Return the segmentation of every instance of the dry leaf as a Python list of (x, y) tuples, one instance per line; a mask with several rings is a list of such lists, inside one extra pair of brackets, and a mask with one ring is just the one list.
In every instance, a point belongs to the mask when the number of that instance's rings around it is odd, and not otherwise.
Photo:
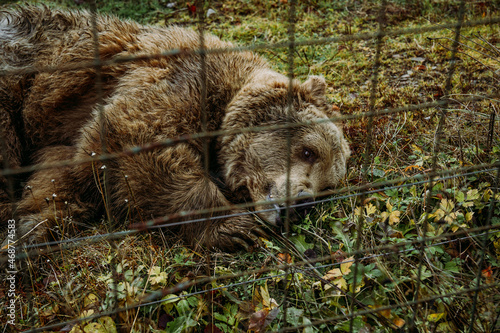
[(266, 308), (265, 308), (251, 315), (249, 321), (248, 331), (252, 330), (257, 333), (263, 332), (266, 327), (276, 318), (280, 311), (279, 308), (275, 308), (270, 311)]
[(86, 309), (93, 308), (99, 305), (99, 297), (96, 295), (92, 293), (91, 293), (84, 297), (84, 308)]
[(277, 256), (280, 261), (288, 264), (292, 263), (292, 258), (290, 254), (286, 253), (279, 253)]
[(396, 211), (391, 212), (389, 216), (389, 224), (392, 225), (393, 225), (400, 222), (400, 218), (399, 217), (401, 212), (396, 210)]
[(427, 69), (425, 65), (419, 65), (412, 68), (414, 69), (412, 70), (417, 71), (425, 71)]
[(405, 320), (404, 320), (401, 318), (398, 317), (392, 320), (393, 324), (397, 326), (398, 328), (402, 328), (405, 324)]
[(354, 256), (350, 256), (352, 257), (347, 258), (341, 263), (340, 268), (342, 272), (343, 275), (346, 275), (351, 272), (350, 268), (354, 263)]
[(485, 269), (482, 270), (482, 275), (486, 280), (486, 281), (488, 284), (493, 283), (493, 271), (491, 266), (490, 266)]

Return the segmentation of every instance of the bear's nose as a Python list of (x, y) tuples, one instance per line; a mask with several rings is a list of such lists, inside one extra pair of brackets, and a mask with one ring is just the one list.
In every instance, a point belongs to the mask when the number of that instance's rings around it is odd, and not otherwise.
[[(290, 208), (291, 212), (290, 217), (292, 221), (297, 222), (298, 218), (304, 218), (310, 211), (314, 203), (314, 198), (312, 194), (306, 191), (301, 190), (297, 195), (295, 199)], [(275, 225), (280, 227), (284, 225), (285, 217), (286, 213), (286, 205), (287, 204), (283, 203), (278, 205), (274, 203), (274, 207), (278, 213), (276, 216)]]
[(295, 212), (298, 216), (302, 218), (306, 216), (310, 211), (312, 207), (314, 202), (314, 198), (312, 194), (306, 191), (302, 190), (298, 193), (296, 200), (294, 204), (294, 208)]

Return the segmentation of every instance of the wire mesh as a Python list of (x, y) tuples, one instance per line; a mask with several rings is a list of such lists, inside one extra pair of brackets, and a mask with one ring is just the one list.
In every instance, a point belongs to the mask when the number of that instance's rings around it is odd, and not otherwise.
[[(494, 331), (500, 328), (498, 306), (490, 311), (488, 319), (484, 310), (488, 292), (498, 299), (498, 281), (491, 272), (493, 265), (497, 278), (500, 249), (493, 255), (486, 251), (499, 244), (498, 195), (500, 164), (497, 153), (491, 158), (466, 165), (463, 153), (461, 131), (457, 130), (461, 162), (451, 167), (440, 161), (446, 124), (450, 119), (452, 105), (466, 106), (470, 103), (489, 101), (491, 107), (487, 113), (471, 111), (475, 117), (487, 119), (487, 130), (479, 134), (486, 143), (485, 151), (491, 153), (499, 141), (497, 118), (498, 92), (460, 96), (453, 96), (459, 54), (466, 54), (463, 29), (474, 27), (488, 27), (497, 31), (493, 36), (498, 39), (499, 16), (477, 18), (469, 11), (471, 4), (464, 0), (453, 3), (459, 7), (453, 22), (442, 24), (423, 24), (415, 28), (391, 29), (387, 16), (395, 3), (386, 0), (370, 4), (376, 11), (377, 28), (372, 31), (322, 38), (296, 39), (298, 2), (280, 2), (286, 6), (288, 27), (286, 41), (216, 49), (206, 47), (207, 13), (210, 3), (199, 1), (187, 8), (196, 8), (195, 26), (199, 37), (199, 49), (163, 50), (159, 53), (101, 59), (99, 52), (98, 9), (93, 1), (90, 8), (95, 57), (93, 61), (46, 67), (0, 68), (0, 80), (18, 75), (32, 75), (91, 68), (95, 71), (96, 107), (100, 128), (100, 154), (90, 154), (85, 158), (62, 160), (40, 163), (11, 163), (6, 133), (0, 135), (2, 152), (1, 187), (11, 205), (12, 221), (17, 221), (16, 180), (41, 170), (58, 170), (79, 165), (104, 166), (97, 182), (101, 187), (104, 209), (103, 220), (109, 230), (81, 237), (64, 235), (53, 241), (16, 246), (15, 256), (4, 246), (0, 264), (7, 266), (15, 260), (15, 266), (6, 269), (4, 298), (7, 305), (17, 304), (16, 324), (7, 319), (4, 331), (18, 329), (34, 332), (57, 330), (69, 331), (77, 327), (109, 316), (126, 330), (124, 313), (134, 310), (164, 307), (200, 295), (199, 302), (207, 302), (212, 325), (192, 325), (200, 330), (220, 332), (213, 320), (223, 318), (213, 307), (220, 306), (214, 295), (219, 291), (233, 301), (230, 291), (243, 285), (253, 285), (254, 290), (275, 283), (276, 296), (282, 299), (279, 304), (271, 297), (262, 295), (251, 300), (253, 313), (243, 319), (248, 324), (234, 328), (259, 332), (269, 329), (281, 332), (301, 330), (308, 331), (369, 331), (374, 322), (382, 327), (378, 330), (426, 331), (429, 324), (439, 331)], [(156, 154), (160, 149), (200, 139), (202, 143), (202, 161), (205, 174), (210, 175), (212, 155), (211, 140), (223, 136), (281, 130), (287, 132), (286, 197), (262, 202), (240, 202), (225, 206), (181, 210), (173, 214), (129, 221), (129, 230), (121, 229), (108, 206), (114, 200), (108, 185), (110, 177), (104, 163), (113, 163), (127, 157), (145, 153)], [(270, 240), (261, 239), (256, 249), (266, 256), (261, 269), (248, 269), (226, 274), (217, 272), (217, 257), (209, 253), (199, 255), (205, 274), (199, 272), (171, 284), (122, 301), (125, 286), (131, 283), (124, 270), (122, 247), (134, 236), (148, 237), (148, 232), (242, 216), (253, 216), (260, 224), (259, 213), (275, 210), (258, 209), (265, 204), (278, 206), (284, 217), (283, 234), (271, 227), (268, 235), (282, 246), (278, 253)], [(193, 55), (199, 56), (200, 131), (113, 151), (108, 150), (103, 72), (104, 67), (155, 59), (173, 59)], [(229, 130), (209, 130), (207, 78), (207, 57), (212, 54), (252, 51), (268, 51), (286, 49), (286, 71), (289, 79), (286, 123)], [(371, 60), (368, 99), (365, 111), (298, 123), (292, 121), (293, 97), (293, 81), (297, 76), (296, 62), (300, 47), (337, 44), (365, 40), (374, 54)], [(49, 261), (56, 256), (69, 256), (82, 247), (106, 247), (111, 254), (107, 267), (111, 270), (108, 284), (111, 294), (109, 306), (73, 315), (70, 320), (62, 320), (55, 309), (49, 311), (45, 321), (34, 322), (35, 313), (29, 313), (37, 304), (24, 303), (7, 294), (12, 290), (8, 277), (15, 276), (24, 283), (22, 289), (35, 291), (33, 277), (40, 276), (35, 266), (44, 265), (54, 270)], [(296, 203), (290, 187), (292, 172), (292, 139), (295, 129), (305, 125), (339, 121), (364, 123), (366, 130), (358, 151), (363, 158), (350, 158), (361, 164), (353, 167), (343, 186), (311, 195), (312, 202)], [(451, 51), (445, 84), (436, 100), (429, 102), (411, 102), (403, 106), (385, 107), (379, 102), (386, 43), (388, 38), (444, 31), (452, 28), (454, 35), (449, 48), (440, 43), (438, 45)], [(375, 131), (379, 120), (386, 117), (410, 116), (436, 108), (439, 115), (432, 148), (430, 169), (414, 166), (420, 171), (414, 175), (404, 174), (400, 177), (376, 179), (374, 156), (379, 148)], [(336, 251), (313, 257), (288, 239), (299, 233), (290, 220), (293, 209), (312, 205), (341, 205), (351, 201), (352, 210), (331, 224), (338, 235), (346, 232)], [(487, 199), (475, 213), (487, 212), (481, 226), (468, 226), (436, 232), (435, 220), (460, 219), (450, 206), (453, 190), (434, 191), (436, 186), (447, 181), (465, 184), (473, 177), (488, 180)], [(382, 220), (381, 235), (368, 235), (376, 218), (368, 212), (373, 198), (382, 198), (390, 206), (390, 191), (410, 191), (420, 185), (424, 193), (415, 199), (422, 203), (424, 214), (419, 218), (413, 217), (407, 231), (415, 234), (407, 239), (388, 222), (389, 214)], [(447, 293), (429, 285), (429, 272), (452, 274), (428, 257), (445, 248), (453, 250), (463, 244), (478, 249), (478, 257), (463, 260), (474, 273), (469, 285)], [(385, 286), (386, 291), (397, 295), (389, 304), (377, 303), (377, 295), (366, 292), (376, 284), (393, 283), (370, 278), (365, 270), (381, 258), (395, 265), (402, 261), (411, 266), (407, 254), (417, 257), (410, 281), (406, 280), (408, 298)], [(318, 282), (311, 286), (330, 309), (317, 317), (310, 308), (299, 311), (291, 294), (305, 275)], [(450, 317), (454, 300), (467, 298), (472, 302), (462, 323)], [(478, 48), (489, 44), (494, 55), (486, 54), (498, 67), (500, 56), (496, 42), (484, 41)], [(492, 72), (493, 82), (498, 83), (498, 70), (479, 62)], [(0, 19), (0, 41), (8, 32)], [(378, 238), (373, 247), (364, 240), (368, 237)], [(242, 313), (243, 301), (234, 302)], [(231, 312), (224, 325), (229, 330)], [(46, 200), (48, 205), (55, 204), (54, 197)], [(179, 318), (188, 318), (182, 311), (178, 310)], [(433, 200), (444, 214), (439, 215)], [(476, 195), (472, 187), (466, 195)], [(163, 240), (167, 248), (174, 243)], [(24, 195), (31, 195), (27, 185)], [(484, 323), (490, 318), (496, 318), (494, 322)], [(311, 319), (304, 319), (308, 310)], [(263, 303), (255, 306), (256, 298)], [(479, 140), (475, 150), (479, 155)], [(310, 302), (318, 306), (316, 298)], [(287, 260), (293, 256), (297, 261)], [(492, 2), (491, 8), (498, 10)]]

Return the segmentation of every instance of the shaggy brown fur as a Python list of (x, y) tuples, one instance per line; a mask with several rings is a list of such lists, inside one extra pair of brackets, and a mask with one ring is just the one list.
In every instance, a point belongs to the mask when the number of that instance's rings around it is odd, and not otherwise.
[[(201, 110), (202, 90), (200, 56), (186, 53), (175, 56), (121, 63), (103, 67), (101, 76), (104, 99), (102, 105), (105, 120), (101, 131), (95, 68), (0, 76), (0, 120), (6, 151), (2, 151), (0, 162), (16, 167), (37, 163), (87, 158), (92, 154), (102, 154), (102, 141), (111, 153), (132, 147), (202, 131)], [(257, 215), (274, 225), (280, 221), (279, 214), (266, 200), (284, 198), (286, 192), (288, 149), (286, 129), (232, 134), (210, 139), (210, 173), (204, 171), (203, 139), (194, 139), (158, 149), (104, 162), (107, 172), (110, 215), (122, 222), (130, 213), (145, 220), (176, 213), (225, 206), (245, 202), (261, 202), (255, 209), (269, 209)], [(324, 119), (332, 115), (324, 97), (325, 83), (321, 77), (310, 77), (305, 83), (293, 82), (293, 110), (287, 115), (289, 79), (271, 70), (263, 59), (250, 52), (210, 53), (206, 58), (206, 110), (208, 117), (207, 131), (243, 129), (247, 127), (285, 124), (288, 118), (294, 123)], [(95, 58), (90, 14), (86, 12), (73, 13), (34, 7), (0, 11), (0, 71), (74, 64)], [(97, 179), (103, 182), (103, 164), (85, 163), (58, 169), (47, 169), (34, 172), (27, 181), (29, 186), (16, 203), (22, 234), (30, 241), (42, 241), (66, 216), (78, 221), (88, 221), (104, 215), (103, 195)], [(290, 193), (295, 196), (317, 192), (336, 185), (345, 173), (345, 163), (350, 151), (340, 129), (333, 122), (294, 126), (291, 135)], [(178, 27), (157, 28), (119, 20), (113, 17), (97, 16), (100, 59), (107, 60), (122, 56), (157, 54), (171, 49), (192, 50), (199, 48), (200, 38), (196, 32)], [(252, 215), (243, 215), (184, 225), (177, 230), (190, 244), (232, 250), (243, 244), (252, 243), (262, 231)], [(0, 217), (4, 222), (14, 214), (7, 199), (7, 181), (0, 177)], [(205, 44), (208, 49), (233, 47), (213, 36), (205, 35)], [(241, 213), (236, 209), (229, 213)]]

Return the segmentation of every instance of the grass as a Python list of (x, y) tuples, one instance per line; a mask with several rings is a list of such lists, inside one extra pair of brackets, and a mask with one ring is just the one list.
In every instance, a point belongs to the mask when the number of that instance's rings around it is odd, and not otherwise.
[[(372, 89), (376, 48), (375, 40), (355, 40), (297, 47), (294, 59), (294, 74), (301, 80), (312, 74), (324, 76), (328, 83), (327, 97), (350, 119), (345, 122), (344, 130), (353, 151), (342, 199), (318, 205), (302, 223), (293, 226), (289, 238), (273, 235), (255, 253), (196, 253), (159, 231), (90, 244), (42, 256), (32, 262), (17, 295), (21, 310), (17, 328), (22, 330), (97, 315), (106, 315), (66, 326), (72, 332), (193, 332), (274, 331), (287, 328), (307, 332), (387, 332), (414, 327), (418, 332), (467, 332), (471, 323), (474, 332), (495, 332), (499, 330), (500, 209), (494, 171), (489, 171), (449, 178), (445, 175), (432, 178), (432, 182), (415, 183), (415, 180), (429, 180), (431, 170), (441, 171), (498, 163), (500, 150), (499, 118), (500, 38), (498, 24), (463, 28), (457, 61), (450, 60), (454, 31), (447, 30), (383, 37), (376, 89)], [(240, 1), (208, 2), (205, 7), (216, 12), (207, 19), (207, 30), (221, 38), (246, 45), (287, 41), (289, 1)], [(296, 40), (317, 39), (378, 31), (377, 8), (381, 1), (333, 2), (309, 0), (297, 5)], [(139, 1), (97, 1), (98, 10), (156, 25), (175, 24), (196, 27), (195, 19), (185, 2), (143, 0)], [(454, 22), (460, 1), (387, 1), (386, 29), (391, 30)], [(465, 20), (499, 17), (500, 7), (494, 1), (466, 2)], [(280, 72), (288, 72), (287, 49), (269, 48), (258, 51)], [(446, 97), (450, 101), (441, 108), (433, 106), (410, 112), (396, 112), (370, 118), (362, 115), (373, 109), (378, 111), (440, 101)], [(43, 2), (61, 8), (87, 8), (85, 1), (58, 0)], [(132, 306), (147, 297), (153, 301), (147, 305), (114, 314), (115, 307)], [(465, 291), (477, 285), (478, 277), (481, 284), (495, 286), (476, 293)], [(84, 236), (96, 235), (108, 231), (101, 227), (85, 231)], [(454, 69), (450, 91), (444, 90), (453, 63)], [(488, 139), (491, 114), (496, 114), (492, 138)], [(476, 227), (487, 227), (493, 225), (486, 239)], [(359, 195), (363, 189), (378, 190)], [(437, 129), (441, 140), (436, 146)]]

